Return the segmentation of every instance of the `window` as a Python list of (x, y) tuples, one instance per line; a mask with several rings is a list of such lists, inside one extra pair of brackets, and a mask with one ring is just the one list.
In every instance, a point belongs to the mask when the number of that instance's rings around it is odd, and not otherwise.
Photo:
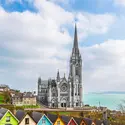
[(25, 118), (25, 124), (29, 124), (29, 118)]
[(79, 70), (77, 66), (76, 71), (76, 75), (79, 75)]
[(63, 103), (61, 103), (61, 107), (63, 107)]
[(45, 119), (42, 119), (42, 124), (45, 124)]
[(7, 116), (6, 118), (6, 122), (10, 122), (10, 116)]
[(60, 125), (60, 121), (57, 121), (57, 125)]

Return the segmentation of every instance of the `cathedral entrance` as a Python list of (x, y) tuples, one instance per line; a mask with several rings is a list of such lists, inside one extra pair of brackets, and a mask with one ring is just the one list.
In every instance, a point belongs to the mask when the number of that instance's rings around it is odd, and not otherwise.
[(61, 103), (61, 107), (66, 107), (66, 103)]
[(52, 103), (52, 107), (54, 107), (54, 103)]
[(66, 107), (66, 99), (64, 97), (61, 101), (61, 107)]
[(52, 103), (51, 104), (53, 105), (51, 105), (53, 108), (56, 107), (55, 100), (56, 99), (52, 99)]
[(66, 107), (66, 103), (64, 103), (64, 107)]

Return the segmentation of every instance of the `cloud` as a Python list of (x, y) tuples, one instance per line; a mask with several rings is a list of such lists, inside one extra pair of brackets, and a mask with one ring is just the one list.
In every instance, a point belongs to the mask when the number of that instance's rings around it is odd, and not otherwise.
[(106, 90), (114, 91), (112, 90), (119, 91), (124, 91), (124, 87), (125, 77), (124, 78), (125, 70), (125, 57), (124, 59), (125, 51), (125, 40), (109, 40), (99, 45), (98, 44), (90, 47), (85, 48), (84, 47), (82, 51), (84, 51), (84, 65), (83, 69), (84, 73), (84, 83), (85, 91), (92, 91), (94, 87), (94, 91), (108, 91)]
[(106, 13), (107, 14), (98, 14), (82, 13), (78, 13), (77, 16), (78, 21), (78, 25), (80, 32), (80, 37), (83, 37), (94, 34), (103, 34), (107, 33), (111, 26), (115, 23), (116, 18), (115, 14), (114, 16), (110, 14)]
[(115, 5), (120, 5), (124, 7), (125, 5), (125, 0), (114, 0)]
[[(75, 16), (74, 12), (67, 11), (60, 6), (52, 2), (43, 0), (42, 1), (36, 0), (34, 2), (35, 7), (38, 9), (38, 13), (33, 13), (29, 11), (25, 11), (21, 13), (19, 12), (13, 12), (9, 13), (5, 11), (1, 6), (0, 11), (0, 49), (4, 50), (0, 55), (0, 60), (1, 64), (0, 67), (5, 68), (0, 71), (8, 70), (0, 75), (1, 82), (12, 86), (15, 88), (19, 88), (23, 90), (26, 89), (31, 89), (36, 87), (37, 82), (37, 78), (41, 75), (42, 79), (47, 79), (50, 77), (56, 77), (56, 73), (59, 68), (62, 77), (65, 71), (68, 76), (69, 64), (69, 60), (71, 52), (70, 47), (73, 43), (73, 36), (71, 36), (71, 29), (74, 30), (74, 23), (73, 23)], [(80, 34), (85, 33), (87, 36), (91, 34), (95, 34), (106, 33), (113, 22), (113, 16), (106, 14), (102, 14), (102, 15), (79, 12), (77, 16), (78, 16), (78, 26)], [(62, 28), (63, 30), (65, 32), (62, 32)]]
[(59, 4), (57, 3), (61, 4), (60, 3), (65, 5), (74, 4), (76, 0), (51, 0), (49, 1)]

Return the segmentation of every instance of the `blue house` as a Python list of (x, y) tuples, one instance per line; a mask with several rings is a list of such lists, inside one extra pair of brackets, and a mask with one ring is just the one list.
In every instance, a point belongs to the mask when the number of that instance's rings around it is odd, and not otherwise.
[(39, 121), (38, 121), (37, 125), (53, 125), (53, 124), (48, 117), (44, 114), (43, 115)]

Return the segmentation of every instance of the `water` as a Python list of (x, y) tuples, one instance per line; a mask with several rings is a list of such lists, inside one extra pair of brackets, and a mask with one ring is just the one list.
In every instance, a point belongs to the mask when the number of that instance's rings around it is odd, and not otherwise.
[(125, 100), (125, 94), (102, 94), (88, 93), (89, 94), (84, 94), (83, 98), (84, 104), (88, 104), (92, 106), (99, 106), (99, 101), (100, 103), (100, 105), (103, 106), (108, 107), (110, 109), (115, 110), (119, 110), (119, 106), (118, 105), (122, 103), (122, 100)]

